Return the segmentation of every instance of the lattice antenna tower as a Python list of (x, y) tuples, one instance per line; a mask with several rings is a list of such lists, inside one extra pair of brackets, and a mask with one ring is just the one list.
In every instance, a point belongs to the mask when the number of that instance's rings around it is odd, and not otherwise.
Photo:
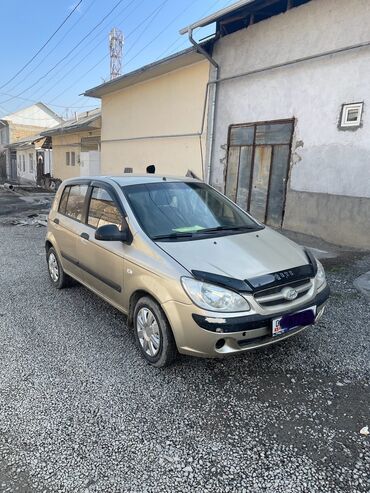
[(109, 36), (110, 60), (110, 78), (111, 80), (121, 75), (122, 63), (122, 54), (124, 42), (124, 37), (122, 31), (116, 28), (113, 28), (110, 33)]

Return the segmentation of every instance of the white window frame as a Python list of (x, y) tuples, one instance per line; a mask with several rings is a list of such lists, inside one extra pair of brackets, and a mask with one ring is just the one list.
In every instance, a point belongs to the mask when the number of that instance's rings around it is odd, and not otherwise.
[(28, 158), (29, 156), (29, 173), (33, 173), (34, 172), (34, 168), (33, 155), (32, 153), (29, 153)]
[[(363, 109), (363, 103), (362, 102), (360, 103), (343, 104), (342, 106), (341, 119), (340, 127), (343, 128), (350, 128), (359, 127), (361, 126)], [(348, 116), (349, 112), (355, 110), (359, 111), (358, 112), (357, 119), (353, 121), (348, 120)]]

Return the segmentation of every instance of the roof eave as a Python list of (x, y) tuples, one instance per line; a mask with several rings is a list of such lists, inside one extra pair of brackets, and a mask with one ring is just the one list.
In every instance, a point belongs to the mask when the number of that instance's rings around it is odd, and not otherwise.
[(101, 117), (101, 115), (99, 115), (91, 121), (85, 124), (80, 125), (76, 125), (69, 127), (59, 127), (56, 129), (52, 129), (41, 132), (40, 135), (44, 137), (62, 134), (72, 133), (76, 133), (84, 131), (88, 131), (97, 130), (101, 128), (98, 126), (91, 125)]
[[(194, 47), (192, 47), (167, 57), (144, 66), (138, 69), (123, 75), (112, 80), (90, 89), (84, 92), (83, 95), (89, 97), (101, 98), (101, 97), (106, 94), (143, 81), (139, 80), (140, 76), (162, 66), (170, 65), (179, 58), (186, 57), (197, 56), (199, 55)], [(122, 87), (119, 87), (128, 80), (132, 79), (132, 83)], [(170, 68), (168, 72), (175, 70)], [(192, 61), (189, 65), (196, 62)], [(162, 75), (167, 73), (165, 70)], [(153, 75), (154, 79), (157, 75)], [(152, 77), (148, 77), (147, 81)]]
[(257, 0), (241, 0), (237, 2), (216, 12), (193, 23), (186, 27), (183, 28), (178, 32), (182, 35), (188, 33), (188, 32), (200, 27), (204, 27), (215, 22), (220, 18), (237, 10), (240, 8), (245, 7), (246, 5), (254, 3)]

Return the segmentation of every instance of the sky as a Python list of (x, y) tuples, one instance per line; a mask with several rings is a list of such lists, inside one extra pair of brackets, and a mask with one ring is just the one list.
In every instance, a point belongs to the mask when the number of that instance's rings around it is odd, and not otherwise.
[[(234, 0), (32, 0), (1, 0), (0, 65), (0, 117), (39, 101), (46, 104), (62, 117), (70, 117), (76, 112), (82, 112), (100, 105), (100, 100), (79, 96), (86, 90), (109, 80), (109, 33), (113, 26), (123, 31), (124, 39), (122, 74), (126, 73), (190, 46), (186, 35), (180, 36), (178, 30), (236, 1)], [(212, 28), (202, 28), (194, 35), (198, 39), (206, 38)], [(42, 47), (59, 27), (58, 31), (46, 45)]]

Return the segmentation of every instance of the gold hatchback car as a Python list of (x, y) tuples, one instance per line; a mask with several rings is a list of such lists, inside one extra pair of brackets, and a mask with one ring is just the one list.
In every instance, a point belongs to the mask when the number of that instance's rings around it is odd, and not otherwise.
[(133, 327), (137, 344), (144, 358), (154, 366), (163, 367), (172, 362), (178, 353), (202, 357), (218, 357), (246, 351), (281, 341), (314, 324), (322, 315), (329, 291), (322, 265), (311, 253), (254, 219), (226, 197), (211, 187), (195, 179), (173, 178), (150, 175), (140, 176), (130, 175), (122, 177), (93, 177), (65, 180), (59, 188), (49, 215), (46, 242), (47, 265), (52, 283), (59, 289), (67, 285), (70, 278), (75, 279), (128, 316), (128, 326)]

